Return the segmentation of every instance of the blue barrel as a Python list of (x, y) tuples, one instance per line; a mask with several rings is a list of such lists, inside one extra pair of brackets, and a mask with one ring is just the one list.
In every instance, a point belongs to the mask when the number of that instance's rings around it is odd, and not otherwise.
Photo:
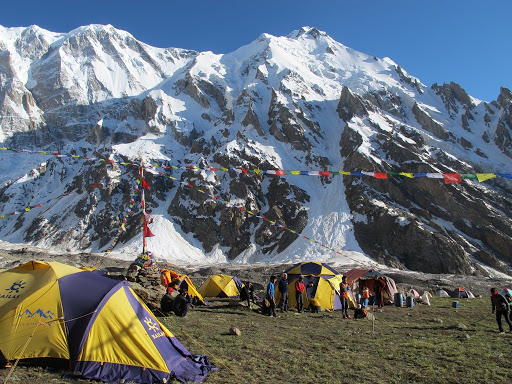
[(394, 303), (396, 307), (403, 307), (403, 295), (400, 293), (395, 293), (394, 298)]
[(459, 308), (459, 301), (453, 301), (452, 303), (452, 307), (455, 308)]
[(415, 303), (414, 301), (414, 297), (411, 296), (407, 296), (406, 301), (406, 307), (410, 308), (414, 307)]

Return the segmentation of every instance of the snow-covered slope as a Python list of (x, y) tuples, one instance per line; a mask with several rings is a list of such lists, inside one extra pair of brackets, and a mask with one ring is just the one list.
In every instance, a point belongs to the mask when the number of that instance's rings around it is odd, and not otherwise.
[[(0, 213), (13, 212), (45, 201), (41, 207), (0, 220), (0, 237), (6, 241), (99, 252), (108, 250), (131, 205), (126, 227), (111, 254), (132, 260), (141, 248), (141, 213), (137, 195), (130, 201), (138, 169), (125, 163), (160, 164), (160, 169), (146, 175), (150, 186), (148, 206), (154, 219), (151, 229), (156, 236), (148, 239), (148, 247), (161, 259), (190, 264), (301, 260), (327, 260), (336, 264), (374, 261), (432, 272), (478, 272), (478, 262), (502, 269), (512, 261), (509, 182), (499, 177), (481, 184), (468, 178), (458, 185), (446, 185), (435, 179), (407, 179), (398, 172), (508, 173), (511, 167), (512, 94), (504, 87), (497, 100), (489, 103), (471, 97), (456, 83), (427, 87), (389, 58), (379, 59), (348, 48), (315, 28), (305, 27), (279, 38), (267, 34), (227, 55), (151, 47), (110, 26), (89, 25), (67, 33), (51, 33), (34, 26), (27, 28), (0, 28), (0, 140), (9, 148), (59, 151), (75, 158), (0, 151)], [(235, 172), (239, 169), (262, 170), (397, 172), (396, 176), (382, 181), (369, 176), (273, 176), (256, 172)], [(114, 163), (96, 160), (84, 160), (82, 156), (114, 159)], [(204, 169), (179, 169), (190, 164)], [(72, 195), (56, 198), (73, 190)]]

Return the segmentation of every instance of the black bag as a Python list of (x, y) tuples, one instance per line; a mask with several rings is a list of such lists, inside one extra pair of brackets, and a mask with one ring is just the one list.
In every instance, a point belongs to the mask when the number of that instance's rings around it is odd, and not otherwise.
[(354, 318), (364, 318), (368, 316), (368, 313), (366, 309), (362, 308), (357, 308), (355, 309)]

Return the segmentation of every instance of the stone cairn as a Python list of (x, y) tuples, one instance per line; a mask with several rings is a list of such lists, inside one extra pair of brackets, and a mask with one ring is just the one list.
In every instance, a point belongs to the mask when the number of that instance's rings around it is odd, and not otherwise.
[(129, 272), (126, 277), (135, 293), (141, 298), (151, 311), (153, 311), (156, 316), (162, 316), (160, 306), (160, 302), (162, 297), (166, 291), (165, 287), (161, 285), (160, 273), (158, 267), (154, 266), (144, 267), (133, 273)]

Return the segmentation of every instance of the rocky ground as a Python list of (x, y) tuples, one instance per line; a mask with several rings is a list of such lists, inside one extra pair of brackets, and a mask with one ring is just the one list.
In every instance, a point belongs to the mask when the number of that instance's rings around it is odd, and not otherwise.
[[(472, 292), (476, 296), (480, 295), (487, 296), (490, 287), (495, 286), (499, 288), (512, 287), (512, 276), (508, 278), (501, 274), (494, 276), (485, 277), (465, 275), (430, 274), (392, 269), (384, 269), (380, 271), (393, 278), (401, 290), (406, 291), (413, 288), (421, 292), (427, 290), (432, 292), (442, 288), (448, 291), (461, 286)], [(93, 265), (97, 268), (106, 270), (111, 274), (121, 279), (125, 275), (131, 262), (101, 256), (96, 254), (82, 253), (58, 253), (43, 251), (33, 247), (26, 247), (14, 248), (0, 250), (0, 269), (8, 269), (31, 260), (50, 261), (56, 261), (79, 267), (84, 266), (88, 267)], [(257, 290), (263, 289), (270, 275), (279, 274), (292, 264), (254, 264), (250, 265), (234, 264), (219, 264), (213, 267), (184, 268), (163, 262), (158, 264), (160, 268), (171, 269), (178, 272), (187, 274), (198, 288), (208, 276), (220, 273), (237, 276), (243, 281), (253, 281)], [(152, 276), (151, 271), (146, 280), (131, 283), (137, 287), (137, 283), (143, 286), (155, 285), (158, 276)], [(342, 273), (358, 265), (350, 266), (336, 267)]]

